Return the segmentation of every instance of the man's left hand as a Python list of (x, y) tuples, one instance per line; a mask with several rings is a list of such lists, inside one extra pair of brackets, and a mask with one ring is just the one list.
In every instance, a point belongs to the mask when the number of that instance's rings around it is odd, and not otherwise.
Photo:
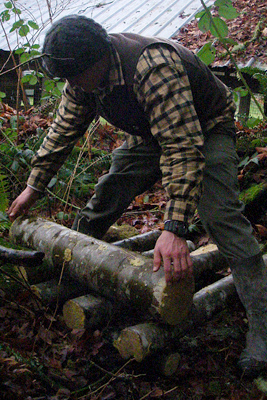
[(165, 273), (166, 284), (170, 284), (187, 276), (191, 276), (193, 273), (193, 264), (190, 255), (189, 249), (187, 243), (185, 239), (179, 237), (173, 233), (169, 231), (163, 231), (161, 235), (157, 241), (154, 251), (154, 264), (153, 273), (159, 270), (162, 260)]

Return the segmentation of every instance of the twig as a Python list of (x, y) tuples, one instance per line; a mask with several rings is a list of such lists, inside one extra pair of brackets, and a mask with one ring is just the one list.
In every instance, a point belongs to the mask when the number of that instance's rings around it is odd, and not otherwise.
[[(154, 389), (150, 391), (145, 395), (138, 400), (143, 400), (150, 396), (153, 392), (154, 394), (155, 389)], [(170, 393), (177, 389), (179, 387), (177, 386), (163, 393), (164, 395), (165, 397), (165, 395)]]
[[(100, 397), (104, 390), (111, 382), (117, 378), (123, 368), (124, 368), (133, 361), (136, 359), (132, 358), (131, 358), (114, 374), (111, 373), (112, 375), (110, 379), (105, 384), (101, 386), (97, 389), (94, 391), (90, 393), (90, 397), (91, 396), (99, 392), (100, 390), (100, 392), (96, 398), (94, 399), (97, 400), (98, 400), (102, 397)], [(77, 399), (84, 399), (84, 396), (80, 397)], [(110, 372), (107, 373), (110, 374)]]

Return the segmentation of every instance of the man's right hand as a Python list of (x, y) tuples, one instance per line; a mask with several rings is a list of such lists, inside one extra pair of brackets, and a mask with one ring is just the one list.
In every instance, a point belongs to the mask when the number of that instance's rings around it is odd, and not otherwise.
[(39, 197), (40, 192), (37, 191), (28, 186), (27, 186), (25, 190), (14, 200), (7, 212), (9, 216), (10, 221), (12, 222), (19, 216), (23, 214), (26, 214), (28, 211), (33, 205)]

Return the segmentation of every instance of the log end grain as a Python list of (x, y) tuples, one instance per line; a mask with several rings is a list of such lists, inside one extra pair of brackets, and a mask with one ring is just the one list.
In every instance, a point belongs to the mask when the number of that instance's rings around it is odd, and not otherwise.
[(132, 357), (134, 357), (137, 362), (141, 362), (147, 355), (146, 348), (143, 346), (141, 337), (140, 336), (138, 331), (133, 330), (129, 329), (124, 329), (121, 333), (119, 337), (113, 343), (114, 347), (118, 350), (120, 354), (123, 359), (128, 359)]
[(85, 314), (83, 309), (74, 299), (66, 302), (63, 307), (63, 317), (66, 324), (70, 329), (84, 329), (85, 327)]
[(193, 302), (193, 298), (195, 290), (194, 277), (187, 277), (182, 279), (177, 282), (170, 285), (165, 284), (165, 288), (161, 293), (161, 298), (159, 302), (159, 307), (158, 311), (164, 323), (171, 325), (176, 325), (183, 321), (186, 318), (192, 307)]
[(164, 376), (172, 376), (177, 370), (180, 364), (181, 357), (179, 353), (175, 352), (176, 353), (171, 353), (167, 355), (163, 356), (159, 363), (160, 371)]

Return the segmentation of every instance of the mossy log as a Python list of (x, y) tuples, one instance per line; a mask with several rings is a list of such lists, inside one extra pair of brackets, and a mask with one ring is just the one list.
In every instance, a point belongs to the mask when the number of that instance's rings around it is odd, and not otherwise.
[(63, 279), (60, 283), (58, 279), (51, 279), (51, 280), (34, 284), (31, 285), (31, 289), (35, 294), (44, 304), (49, 305), (54, 305), (56, 302), (58, 305), (62, 305), (68, 300), (88, 293), (87, 286), (83, 285), (76, 281), (67, 279)]
[(16, 249), (9, 248), (2, 246), (0, 246), (0, 261), (4, 261), (6, 263), (15, 263), (18, 265), (22, 265), (35, 266), (41, 264), (44, 257), (44, 253), (39, 251), (16, 250)]
[(163, 324), (152, 322), (146, 322), (133, 326), (127, 327), (121, 331), (118, 337), (114, 340), (113, 345), (119, 352), (123, 359), (134, 357), (136, 361), (141, 362), (149, 355), (166, 347), (173, 341), (178, 339), (186, 334), (186, 333), (195, 326), (199, 326), (212, 317), (215, 313), (220, 311), (228, 305), (237, 296), (232, 276), (230, 275), (197, 292), (194, 296), (192, 309), (187, 319), (181, 323), (173, 327)]
[(194, 290), (194, 277), (187, 277), (172, 285), (166, 285), (164, 273), (162, 267), (157, 273), (152, 273), (153, 261), (138, 254), (101, 241), (46, 220), (38, 218), (20, 217), (10, 227), (10, 237), (15, 242), (45, 253), (47, 261), (56, 268), (63, 269), (67, 276), (87, 285), (89, 291), (112, 300), (124, 308), (134, 309), (141, 313), (148, 314), (157, 320), (174, 326), (185, 319), (192, 305)]
[(103, 327), (107, 324), (111, 317), (113, 308), (111, 302), (105, 299), (100, 297), (96, 297), (90, 294), (82, 296), (68, 300), (63, 307), (63, 317), (66, 324), (69, 328), (74, 329), (99, 329)]

